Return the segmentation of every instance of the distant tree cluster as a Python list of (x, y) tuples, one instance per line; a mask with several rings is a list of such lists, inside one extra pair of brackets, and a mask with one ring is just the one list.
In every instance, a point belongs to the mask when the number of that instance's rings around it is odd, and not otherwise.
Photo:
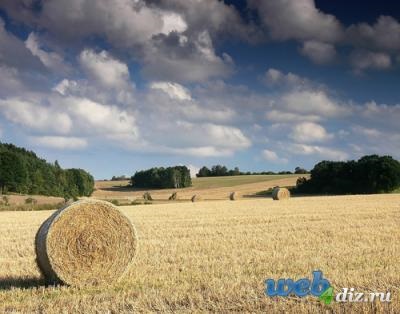
[(294, 173), (297, 174), (306, 174), (309, 172), (305, 169), (300, 167), (296, 167)]
[(153, 168), (146, 170), (136, 172), (131, 178), (131, 185), (135, 187), (146, 188), (182, 188), (191, 186), (192, 184), (190, 173), (190, 170), (185, 166), (176, 166), (174, 167), (169, 167), (165, 168), (163, 167)]
[(111, 181), (122, 181), (129, 180), (129, 178), (124, 175), (120, 175), (122, 176), (113, 176), (111, 179)]
[(223, 176), (228, 176), (241, 175), (241, 173), (238, 167), (233, 168), (235, 169), (229, 170), (226, 166), (220, 165), (215, 165), (210, 169), (205, 166), (202, 167), (196, 175), (198, 177), (204, 177)]
[(34, 152), (9, 144), (0, 143), (0, 192), (4, 193), (13, 192), (19, 193), (58, 196), (66, 198), (73, 198), (79, 196), (89, 196), (93, 192), (94, 186), (94, 179), (89, 173), (81, 169), (62, 169), (59, 165), (57, 161), (53, 164), (47, 162), (43, 159), (40, 159)]
[[(203, 166), (196, 175), (196, 177), (206, 177), (225, 176), (248, 175), (262, 175), (293, 174), (291, 171), (285, 171), (275, 172), (271, 171), (255, 172), (241, 172), (237, 166), (233, 169), (229, 170), (226, 166), (220, 165), (213, 165), (210, 170), (207, 166)], [(295, 173), (299, 173), (302, 174), (309, 173), (304, 169), (296, 166)]]
[(301, 193), (341, 194), (366, 194), (391, 192), (400, 186), (400, 162), (389, 156), (368, 155), (363, 157), (356, 161), (353, 160), (344, 162), (328, 161), (323, 161), (316, 164), (312, 170), (310, 179), (300, 178), (297, 183), (296, 190)]

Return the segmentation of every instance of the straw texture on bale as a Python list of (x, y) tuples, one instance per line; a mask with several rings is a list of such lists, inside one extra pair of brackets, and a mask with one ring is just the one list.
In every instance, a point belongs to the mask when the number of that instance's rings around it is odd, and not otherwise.
[(229, 197), (231, 201), (232, 199), (232, 201), (236, 200), (236, 196), (237, 198), (236, 193), (237, 192), (231, 192)]
[(286, 199), (290, 198), (290, 192), (287, 188), (275, 187), (272, 192), (272, 196), (273, 200), (279, 200)]
[(113, 282), (122, 277), (133, 261), (137, 248), (137, 238), (135, 229), (130, 220), (113, 205), (103, 201), (83, 200), (64, 207), (58, 210), (43, 223), (37, 232), (35, 242), (37, 261), (39, 267), (48, 282), (62, 283), (73, 286), (99, 285)]

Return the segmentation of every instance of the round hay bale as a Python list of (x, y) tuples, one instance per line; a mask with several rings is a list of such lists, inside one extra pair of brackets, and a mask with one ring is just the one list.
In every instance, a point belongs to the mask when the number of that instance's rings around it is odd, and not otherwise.
[(145, 192), (143, 195), (143, 199), (146, 201), (152, 201), (153, 199), (150, 193), (149, 192)]
[(287, 188), (275, 187), (272, 192), (272, 196), (273, 200), (281, 200), (290, 198), (290, 192)]
[(236, 192), (231, 192), (229, 197), (231, 201), (232, 199), (232, 201), (236, 200), (237, 197)]
[(201, 197), (198, 195), (193, 195), (191, 199), (192, 202), (195, 202), (201, 200)]
[(172, 194), (169, 198), (169, 200), (177, 200), (178, 199), (178, 195), (177, 192), (176, 192), (172, 193)]
[(137, 238), (135, 229), (129, 219), (112, 204), (104, 201), (82, 200), (66, 206), (58, 210), (43, 223), (36, 234), (35, 245), (38, 265), (47, 281), (54, 283), (62, 283), (73, 286), (99, 285), (113, 282), (119, 279), (127, 271), (133, 260), (137, 249)]

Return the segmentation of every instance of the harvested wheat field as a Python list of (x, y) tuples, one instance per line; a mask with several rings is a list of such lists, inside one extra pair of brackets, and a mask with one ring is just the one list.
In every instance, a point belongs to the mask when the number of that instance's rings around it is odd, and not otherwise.
[[(36, 203), (37, 204), (55, 204), (53, 205), (59, 204), (64, 202), (64, 198), (60, 197), (47, 196), (37, 195), (6, 195), (6, 196), (8, 200), (11, 205), (21, 205), (26, 204), (26, 199), (30, 199)], [(2, 200), (0, 197), (0, 201)]]
[[(300, 197), (278, 202), (268, 199), (255, 199), (232, 202), (228, 200), (190, 203), (121, 207), (123, 212), (135, 223), (139, 239), (138, 252), (132, 268), (120, 282), (101, 288), (45, 287), (35, 262), (34, 241), (35, 233), (42, 222), (50, 216), (51, 211), (29, 212), (0, 212), (0, 229), (2, 237), (0, 243), (0, 312), (40, 312), (49, 313), (72, 312), (91, 313), (160, 311), (165, 312), (230, 312), (235, 311), (258, 312), (283, 311), (296, 313), (345, 312), (398, 312), (400, 308), (400, 194), (383, 195), (327, 197)], [(272, 298), (264, 296), (264, 280), (270, 278), (311, 278), (312, 270), (321, 270), (334, 288), (352, 287), (361, 292), (390, 291), (392, 296), (391, 303), (334, 303), (327, 305), (312, 296), (301, 298)]]
[[(252, 197), (257, 192), (278, 186), (295, 186), (296, 182), (299, 177), (308, 177), (308, 175), (244, 175), (240, 176), (216, 177), (192, 178), (193, 186), (188, 188), (178, 189), (158, 189), (150, 190), (154, 199), (163, 201), (167, 200), (171, 194), (177, 191), (179, 192), (179, 199), (189, 201), (194, 194), (201, 196), (205, 200), (218, 200), (229, 199), (230, 195), (233, 191), (237, 191), (235, 198)], [(129, 181), (96, 181), (96, 189), (92, 195), (93, 198), (104, 199), (133, 199), (141, 198), (145, 190), (128, 187)]]

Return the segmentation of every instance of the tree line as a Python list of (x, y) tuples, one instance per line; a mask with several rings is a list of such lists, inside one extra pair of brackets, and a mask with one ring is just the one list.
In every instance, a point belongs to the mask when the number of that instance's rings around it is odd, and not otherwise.
[(302, 178), (298, 179), (295, 191), (301, 193), (338, 194), (360, 194), (383, 193), (390, 192), (400, 187), (400, 162), (389, 156), (368, 155), (357, 160), (343, 161), (322, 161), (316, 164), (311, 171), (310, 179)]
[(122, 181), (129, 180), (129, 178), (124, 175), (119, 175), (121, 176), (112, 176), (111, 181)]
[(191, 186), (192, 184), (190, 173), (190, 170), (185, 166), (177, 166), (173, 167), (157, 167), (145, 170), (138, 171), (131, 177), (130, 184), (135, 187), (144, 188), (182, 188)]
[(65, 199), (74, 198), (80, 196), (90, 196), (94, 189), (94, 179), (91, 174), (81, 169), (62, 169), (56, 160), (55, 164), (49, 163), (45, 160), (38, 157), (35, 153), (11, 144), (0, 143), (0, 192), (5, 193), (13, 192), (17, 193), (64, 197)]
[(301, 167), (296, 167), (294, 172), (288, 171), (272, 172), (274, 171), (252, 172), (242, 172), (237, 166), (233, 169), (229, 170), (226, 166), (222, 165), (215, 165), (210, 168), (203, 166), (196, 175), (196, 177), (205, 177), (226, 176), (249, 175), (270, 175), (295, 174), (305, 174), (309, 172)]

